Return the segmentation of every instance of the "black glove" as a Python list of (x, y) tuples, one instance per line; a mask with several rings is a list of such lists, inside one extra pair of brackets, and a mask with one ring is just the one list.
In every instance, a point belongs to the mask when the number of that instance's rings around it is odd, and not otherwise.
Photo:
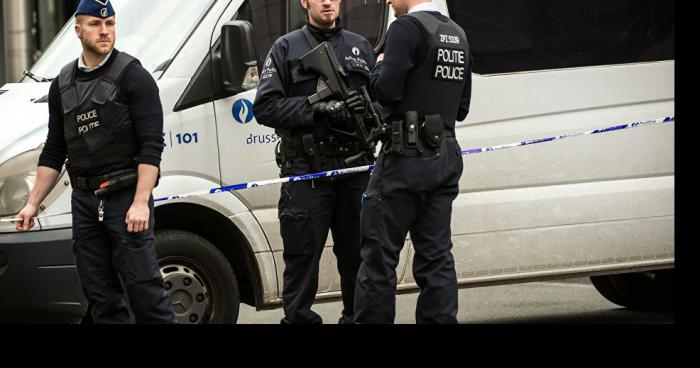
[(357, 91), (351, 91), (348, 96), (348, 98), (344, 102), (347, 110), (354, 112), (356, 114), (361, 116), (365, 114), (367, 109), (366, 102), (363, 97), (362, 94)]
[(326, 118), (329, 123), (337, 123), (341, 124), (347, 122), (350, 117), (344, 103), (334, 100), (326, 102), (319, 102), (314, 104), (313, 107), (314, 115), (317, 117), (321, 116)]

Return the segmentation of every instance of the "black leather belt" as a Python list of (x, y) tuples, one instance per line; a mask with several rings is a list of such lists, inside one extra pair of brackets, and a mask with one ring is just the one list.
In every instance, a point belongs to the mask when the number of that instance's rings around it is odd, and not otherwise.
[(134, 173), (136, 170), (130, 169), (118, 171), (104, 175), (91, 177), (81, 177), (70, 175), (69, 174), (71, 185), (74, 189), (85, 191), (95, 191), (99, 189), (105, 183), (116, 178), (130, 173)]
[[(359, 142), (348, 142), (326, 141), (317, 141), (315, 145), (319, 153), (324, 156), (341, 156), (345, 157), (354, 155), (363, 151)], [(292, 139), (290, 140), (283, 141), (282, 145), (287, 159), (293, 159), (308, 156), (308, 154), (305, 150), (301, 140)]]

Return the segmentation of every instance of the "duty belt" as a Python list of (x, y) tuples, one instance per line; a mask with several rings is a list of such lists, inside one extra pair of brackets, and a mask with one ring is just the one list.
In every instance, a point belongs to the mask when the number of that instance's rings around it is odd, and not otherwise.
[[(315, 141), (315, 147), (319, 155), (332, 157), (335, 156), (341, 156), (345, 157), (357, 154), (363, 151), (362, 146), (359, 142), (338, 142), (334, 140), (323, 140), (319, 141)], [(283, 148), (286, 160), (292, 160), (301, 157), (310, 156), (302, 141), (302, 139), (288, 138), (285, 140), (283, 137), (282, 150)]]
[(403, 155), (407, 149), (412, 149), (419, 146), (419, 142), (422, 147), (429, 149), (438, 149), (445, 137), (455, 137), (455, 133), (454, 128), (446, 125), (439, 114), (421, 116), (415, 111), (407, 111), (404, 118), (405, 119), (393, 120), (383, 126), (377, 135), (382, 138), (384, 145), (383, 150), (387, 153), (392, 153)]
[(75, 189), (83, 191), (95, 191), (102, 188), (106, 184), (110, 182), (125, 176), (135, 174), (137, 170), (131, 169), (127, 169), (118, 171), (104, 175), (91, 177), (81, 177), (77, 176), (69, 175), (71, 184), (71, 186)]

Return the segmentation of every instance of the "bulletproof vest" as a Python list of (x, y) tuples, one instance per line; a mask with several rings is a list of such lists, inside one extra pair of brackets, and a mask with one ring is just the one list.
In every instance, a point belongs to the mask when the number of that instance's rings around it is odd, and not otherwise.
[(427, 52), (425, 60), (422, 65), (418, 65), (411, 70), (407, 76), (403, 99), (387, 108), (386, 112), (394, 118), (403, 117), (406, 111), (418, 111), (419, 116), (440, 114), (447, 128), (454, 128), (465, 83), (468, 77), (470, 58), (468, 41), (464, 30), (452, 20), (443, 21), (427, 12), (416, 12), (408, 14), (415, 23), (419, 25), (427, 41)]
[(138, 61), (128, 54), (120, 52), (101, 76), (90, 81), (76, 81), (77, 60), (65, 66), (59, 76), (59, 90), (64, 120), (64, 136), (67, 144), (68, 168), (95, 169), (112, 164), (131, 162), (138, 153), (138, 148), (128, 106), (117, 101), (120, 88), (118, 84), (129, 65)]
[[(284, 152), (285, 162), (304, 157), (313, 160), (318, 160), (320, 156), (353, 156), (363, 151), (358, 139), (351, 135), (355, 130), (355, 126), (350, 122), (324, 122), (313, 128), (279, 129), (275, 131), (282, 137), (279, 151)], [(362, 68), (362, 64), (358, 61), (355, 70), (350, 71), (348, 67), (354, 60), (346, 61), (344, 56), (352, 56), (351, 51), (354, 45), (347, 42), (343, 46), (351, 45), (348, 47), (340, 47), (347, 50), (347, 55), (343, 55), (343, 51), (337, 51), (335, 43), (341, 39), (327, 40), (336, 51), (336, 56), (348, 73), (360, 73), (367, 79), (369, 75), (368, 66), (363, 67), (368, 68), (361, 73), (356, 70)], [(316, 47), (321, 43), (316, 39), (309, 29), (305, 26), (299, 31), (301, 36), (293, 40), (300, 41), (297, 45), (302, 55)], [(299, 63), (291, 73), (295, 83), (298, 77), (302, 83), (306, 80), (312, 81), (317, 86), (307, 94), (311, 95), (320, 89), (320, 77), (310, 72), (303, 71)], [(346, 81), (352, 85), (352, 79)], [(312, 170), (320, 171), (320, 167)]]

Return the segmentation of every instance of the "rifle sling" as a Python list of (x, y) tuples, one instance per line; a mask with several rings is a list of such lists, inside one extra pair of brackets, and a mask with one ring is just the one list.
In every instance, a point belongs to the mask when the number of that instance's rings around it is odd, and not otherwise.
[(308, 28), (308, 25), (304, 25), (302, 29), (310, 45), (312, 50), (319, 46), (319, 43), (314, 36), (313, 36)]

